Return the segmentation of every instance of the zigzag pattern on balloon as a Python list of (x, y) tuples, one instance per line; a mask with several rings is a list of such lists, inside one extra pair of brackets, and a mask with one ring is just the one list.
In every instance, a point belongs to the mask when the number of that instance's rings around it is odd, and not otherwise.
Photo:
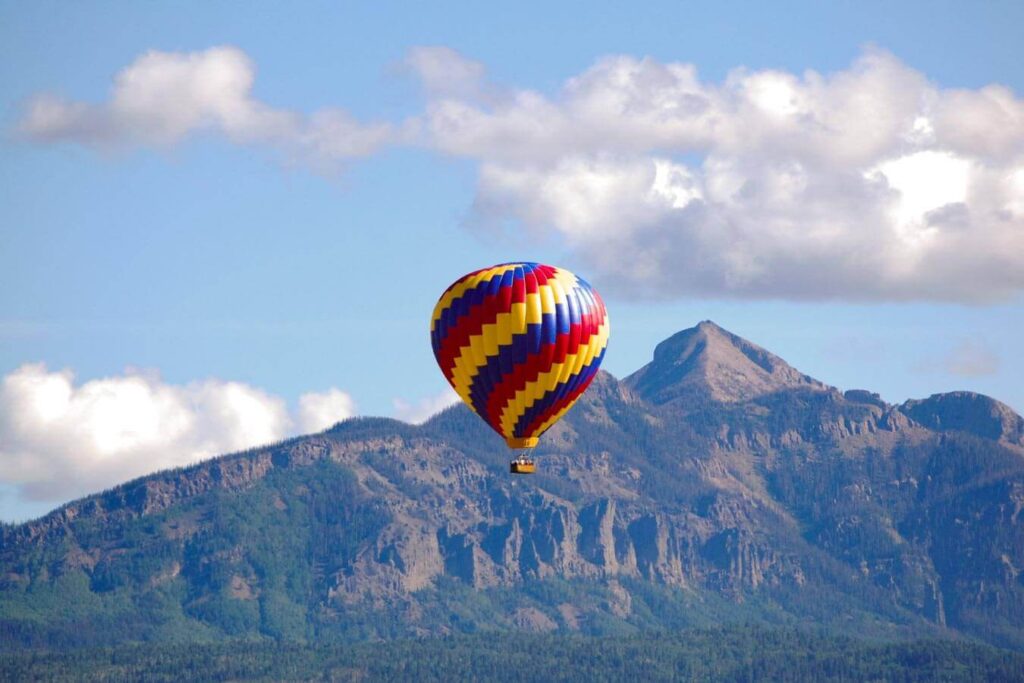
[(519, 262), (498, 265), (472, 272), (456, 281), (445, 291), (434, 309), (431, 327), (432, 348), (443, 373), (460, 397), (513, 447), (533, 447), (538, 437), (568, 410), (593, 379), (602, 360), (609, 335), (608, 316), (600, 296), (586, 282), (566, 270), (537, 263)]

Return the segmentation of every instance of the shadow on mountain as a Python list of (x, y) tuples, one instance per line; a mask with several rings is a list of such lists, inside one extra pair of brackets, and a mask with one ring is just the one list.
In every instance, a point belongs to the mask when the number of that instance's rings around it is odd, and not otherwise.
[(577, 406), (541, 440), (538, 476), (511, 478), (505, 444), (465, 407), (451, 407), (420, 427), (382, 418), (356, 418), (317, 434), (143, 478), (64, 506), (40, 520), (3, 528), (0, 557), (0, 641), (6, 647), (107, 645), (129, 641), (197, 642), (256, 636), (323, 642), (493, 631), (568, 632), (603, 635), (737, 623), (826, 627), (837, 632), (877, 638), (973, 637), (1001, 646), (1024, 648), (1024, 420), (989, 397), (959, 391), (893, 407), (865, 389), (841, 392), (797, 371), (771, 353), (706, 321), (659, 344), (651, 363), (621, 382), (602, 372)]

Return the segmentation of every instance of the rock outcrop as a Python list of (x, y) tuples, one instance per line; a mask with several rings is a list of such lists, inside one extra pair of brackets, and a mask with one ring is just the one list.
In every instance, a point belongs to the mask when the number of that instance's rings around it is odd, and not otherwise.
[(557, 628), (607, 633), (612, 624), (662, 627), (704, 619), (790, 617), (854, 631), (936, 634), (962, 632), (1003, 645), (1024, 646), (1024, 465), (1020, 417), (995, 400), (961, 392), (892, 407), (866, 390), (838, 391), (795, 370), (770, 353), (707, 322), (659, 344), (653, 362), (621, 383), (603, 372), (577, 407), (545, 437), (537, 454), (542, 472), (529, 478), (508, 476), (506, 448), (467, 409), (451, 408), (419, 427), (383, 419), (352, 419), (320, 434), (149, 476), (62, 507), (44, 518), (0, 531), (0, 639), (7, 644), (100, 644), (140, 638), (210, 638), (262, 633), (280, 638), (385, 637), (498, 627), (540, 631)]

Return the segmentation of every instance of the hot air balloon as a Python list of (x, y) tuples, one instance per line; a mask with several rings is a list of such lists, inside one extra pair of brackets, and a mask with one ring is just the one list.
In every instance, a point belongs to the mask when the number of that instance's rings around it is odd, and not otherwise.
[(512, 262), (477, 270), (458, 279), (444, 292), (434, 309), (431, 326), (431, 338), (434, 355), (445, 377), (464, 402), (505, 440), (509, 448), (524, 450), (509, 466), (513, 473), (534, 473), (535, 465), (525, 453), (536, 446), (540, 436), (570, 409), (595, 377), (605, 352), (609, 334), (609, 320), (601, 297), (587, 282), (565, 269), (532, 262)]

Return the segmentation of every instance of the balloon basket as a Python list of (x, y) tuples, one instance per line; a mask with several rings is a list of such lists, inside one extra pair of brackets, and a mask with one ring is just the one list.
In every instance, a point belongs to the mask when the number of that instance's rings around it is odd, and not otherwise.
[(521, 455), (510, 462), (510, 473), (515, 474), (531, 474), (536, 472), (536, 463), (531, 459), (524, 455)]

